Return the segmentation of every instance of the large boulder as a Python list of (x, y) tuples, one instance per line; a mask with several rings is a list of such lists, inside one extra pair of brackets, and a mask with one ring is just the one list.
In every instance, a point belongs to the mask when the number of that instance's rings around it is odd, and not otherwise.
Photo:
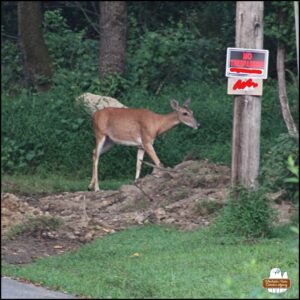
[(77, 98), (77, 101), (83, 101), (88, 112), (91, 114), (97, 110), (102, 109), (106, 107), (111, 107), (124, 108), (128, 107), (121, 103), (116, 99), (107, 96), (103, 96), (90, 93), (89, 94), (88, 92), (83, 94)]

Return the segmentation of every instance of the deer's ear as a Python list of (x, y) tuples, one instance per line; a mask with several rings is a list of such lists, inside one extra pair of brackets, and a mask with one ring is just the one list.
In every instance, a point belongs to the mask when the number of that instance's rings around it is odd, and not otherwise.
[(188, 100), (187, 98), (183, 104), (183, 106), (187, 108), (191, 102), (191, 98), (188, 98)]
[(178, 111), (179, 107), (179, 105), (177, 101), (175, 100), (171, 100), (170, 103), (170, 105), (173, 109), (174, 110)]

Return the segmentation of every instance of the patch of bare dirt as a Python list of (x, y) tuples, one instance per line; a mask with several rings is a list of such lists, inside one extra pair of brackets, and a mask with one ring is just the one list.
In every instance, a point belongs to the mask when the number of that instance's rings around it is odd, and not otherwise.
[(215, 212), (223, 206), (226, 200), (230, 182), (230, 171), (228, 167), (202, 161), (185, 161), (172, 169), (162, 170), (157, 170), (153, 173), (142, 178), (134, 185), (123, 185), (118, 191), (82, 192), (66, 193), (41, 197), (34, 197), (18, 196), (6, 193), (1, 195), (2, 218), (1, 225), (2, 232), (4, 237), (18, 224), (28, 223), (28, 216), (42, 218), (55, 217), (63, 222), (55, 229), (48, 229), (46, 225), (43, 230), (25, 233), (13, 239), (2, 238), (2, 256), (5, 261), (12, 263), (27, 263), (38, 257), (59, 254), (78, 247), (82, 244), (94, 239), (126, 228), (130, 226), (152, 223), (174, 224), (183, 230), (190, 230), (209, 225), (215, 217)]

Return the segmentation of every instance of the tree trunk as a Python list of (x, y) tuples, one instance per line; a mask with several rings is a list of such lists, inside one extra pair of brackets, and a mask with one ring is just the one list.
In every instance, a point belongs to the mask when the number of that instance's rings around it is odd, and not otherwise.
[(298, 81), (299, 79), (299, 3), (298, 1), (294, 1), (294, 5), (295, 21), (296, 39), (297, 57), (297, 67)]
[(43, 39), (42, 28), (42, 22), (41, 5), (40, 1), (18, 1), (18, 26), (20, 42), (23, 53), (25, 72), (27, 77), (39, 91), (44, 91), (49, 89), (52, 75), (51, 62), (48, 50)]
[(99, 71), (100, 78), (104, 78), (107, 74), (114, 74), (123, 75), (125, 68), (125, 48), (126, 44), (127, 22), (127, 18), (126, 1), (100, 1), (100, 63), (99, 61), (100, 69), (100, 73)]
[(283, 118), (287, 127), (290, 136), (299, 140), (299, 134), (289, 108), (287, 93), (286, 89), (285, 70), (284, 60), (285, 56), (285, 48), (283, 44), (279, 42), (278, 44), (277, 51), (277, 60), (276, 62), (277, 66), (278, 86), (280, 103), (283, 116)]
[[(233, 137), (232, 144), (232, 170), (231, 179), (232, 185), (236, 185), (240, 184), (249, 189), (256, 189), (258, 185), (257, 179), (259, 168), (260, 144), (261, 103), (261, 97), (244, 95), (246, 96), (234, 96), (234, 103)], [(242, 48), (263, 49), (263, 1), (237, 1), (236, 12), (236, 47)]]

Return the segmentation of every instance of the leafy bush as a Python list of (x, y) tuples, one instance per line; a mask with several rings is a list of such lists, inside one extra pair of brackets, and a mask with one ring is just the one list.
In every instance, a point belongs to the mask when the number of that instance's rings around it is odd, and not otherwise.
[(8, 40), (3, 40), (1, 44), (1, 86), (2, 90), (8, 90), (8, 88), (15, 91), (19, 89), (19, 85), (23, 80), (24, 73), (23, 72), (23, 65), (21, 57), (21, 52), (16, 42)]
[(19, 142), (8, 137), (4, 137), (2, 143), (3, 147), (2, 148), (1, 163), (2, 173), (11, 174), (15, 171), (21, 171), (26, 172), (31, 168), (35, 167), (40, 163), (43, 158), (44, 152), (42, 148), (42, 144), (38, 143), (33, 145), (30, 141), (25, 141)]
[(211, 59), (210, 54), (212, 50), (216, 51), (220, 50), (217, 42), (213, 38), (209, 39), (203, 37), (199, 38), (191, 31), (180, 22), (175, 25), (156, 31), (146, 31), (139, 39), (129, 40), (127, 63), (128, 68), (127, 73), (128, 78), (136, 85), (141, 85), (142, 87), (158, 93), (163, 85), (172, 81), (173, 84), (181, 82), (184, 80), (203, 80), (205, 77), (217, 74), (218, 70), (215, 60)]
[(289, 155), (287, 162), (287, 167), (290, 172), (293, 176), (294, 177), (289, 177), (284, 180), (284, 182), (294, 184), (294, 188), (296, 188), (296, 193), (295, 191), (294, 197), (295, 201), (298, 201), (297, 204), (298, 207), (299, 205), (299, 161), (297, 166), (295, 163), (295, 161), (292, 155)]
[[(43, 99), (39, 94), (33, 93), (24, 93), (11, 100), (9, 96), (2, 95), (2, 160), (1, 171), (7, 173), (20, 172), (18, 173), (34, 172), (39, 169), (43, 168), (49, 170), (74, 170), (74, 163), (80, 156), (84, 159), (90, 158), (92, 149), (92, 134), (90, 118), (88, 118), (82, 108), (74, 103), (75, 96), (71, 91), (63, 90), (59, 88), (43, 94)], [(89, 146), (89, 155), (86, 152), (86, 141), (90, 141)], [(81, 159), (77, 165), (84, 165)]]
[(259, 178), (263, 186), (270, 190), (274, 192), (278, 191), (281, 189), (288, 191), (289, 198), (292, 200), (295, 193), (295, 186), (288, 184), (285, 179), (289, 176), (289, 172), (286, 162), (290, 154), (297, 159), (296, 160), (299, 164), (299, 154), (298, 145), (296, 141), (287, 134), (285, 133), (279, 135), (277, 139), (275, 139), (274, 144), (271, 148), (263, 157), (262, 165)]
[[(56, 10), (49, 10), (45, 12), (43, 25), (44, 27), (44, 37), (53, 65), (57, 70), (62, 69), (79, 69), (84, 72), (89, 73), (97, 73), (98, 65), (98, 54), (99, 42), (96, 40), (86, 39), (86, 30), (82, 30), (78, 32), (72, 31), (67, 24), (65, 19), (62, 15), (62, 11), (58, 9)], [(83, 73), (81, 74), (84, 76), (87, 74)]]
[(268, 198), (266, 196), (266, 192), (263, 188), (256, 191), (249, 191), (241, 186), (231, 191), (228, 202), (224, 209), (224, 212), (219, 219), (217, 224), (222, 232), (233, 234), (250, 238), (254, 238), (268, 236), (271, 232), (271, 223), (274, 218), (274, 212), (270, 207)]

